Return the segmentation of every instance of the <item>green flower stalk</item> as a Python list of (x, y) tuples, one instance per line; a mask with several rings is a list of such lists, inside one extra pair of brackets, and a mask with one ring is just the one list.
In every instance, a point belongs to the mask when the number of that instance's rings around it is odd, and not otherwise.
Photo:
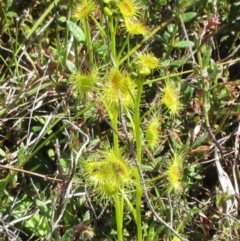
[[(135, 103), (134, 124), (135, 137), (136, 143), (136, 148), (137, 160), (140, 165), (142, 162), (142, 142), (141, 123), (140, 110), (141, 98), (143, 90), (143, 84), (146, 76), (150, 74), (152, 69), (150, 71), (149, 65), (144, 64), (146, 65), (141, 64), (141, 62), (137, 61), (137, 66), (139, 70), (139, 75), (137, 80), (136, 78), (137, 90), (137, 91)], [(136, 180), (137, 184), (136, 189), (136, 221), (138, 236), (138, 241), (142, 241), (142, 232), (141, 211), (141, 198), (143, 193), (139, 183), (141, 183), (139, 174), (138, 176), (137, 174)], [(151, 58), (149, 62), (151, 62), (155, 60), (155, 58), (152, 54), (152, 60)]]

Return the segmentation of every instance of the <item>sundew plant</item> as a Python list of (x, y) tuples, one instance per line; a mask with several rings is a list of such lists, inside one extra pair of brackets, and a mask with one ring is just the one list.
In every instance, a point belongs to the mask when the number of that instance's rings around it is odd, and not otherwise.
[(0, 186), (1, 194), (0, 209), (0, 240), (6, 240), (10, 237), (21, 240), (64, 240), (173, 241), (239, 239), (238, 196), (239, 171), (237, 167), (239, 158), (239, 76), (232, 77), (233, 68), (238, 64), (239, 44), (238, 17), (239, 4), (225, 1), (214, 1), (180, 0), (176, 1), (120, 0), (50, 0), (22, 5), (10, 1), (1, 4), (0, 29), (2, 33), (0, 48), (1, 71), (0, 116), (0, 153), (1, 159)]
[[(144, 21), (144, 12), (140, 11), (142, 3), (137, 1), (124, 1), (104, 1), (100, 4), (93, 1), (80, 1), (75, 3), (72, 10), (72, 22), (68, 22), (79, 31), (78, 35), (84, 36), (85, 41), (89, 68), (99, 69), (99, 74), (94, 75), (96, 79), (94, 87), (91, 74), (87, 76), (78, 72), (80, 67), (76, 66), (76, 70), (79, 74), (74, 73), (69, 77), (75, 80), (72, 83), (73, 89), (81, 95), (95, 91), (95, 101), (100, 104), (106, 114), (104, 118), (109, 119), (109, 126), (112, 131), (112, 144), (105, 144), (104, 150), (100, 150), (99, 160), (94, 160), (91, 155), (84, 160), (80, 162), (81, 170), (85, 175), (86, 184), (92, 192), (96, 194), (98, 199), (110, 201), (115, 210), (117, 237), (119, 241), (124, 240), (123, 232), (124, 220), (124, 211), (127, 207), (133, 217), (136, 225), (136, 240), (143, 240), (142, 214), (143, 196), (147, 199), (151, 212), (155, 213), (147, 192), (147, 188), (142, 169), (142, 165), (149, 165), (149, 159), (146, 163), (143, 157), (149, 152), (153, 153), (159, 149), (161, 134), (161, 127), (166, 120), (173, 120), (181, 112), (181, 96), (180, 89), (168, 73), (166, 66), (163, 66), (161, 60), (152, 53), (150, 47), (144, 50), (144, 46), (156, 31), (161, 31), (162, 26), (151, 29)], [(174, 159), (171, 164), (166, 165), (166, 174), (160, 175), (165, 179), (166, 193), (172, 196), (182, 191), (182, 180), (184, 160), (184, 156), (177, 158), (174, 149), (172, 154)], [(143, 95), (145, 86), (152, 77), (160, 75), (160, 73), (165, 73), (164, 84), (156, 106), (150, 107), (144, 114), (143, 107)], [(160, 216), (155, 215), (159, 222), (177, 236), (183, 239), (176, 229), (183, 224), (177, 223), (173, 226), (166, 223)], [(94, 41), (90, 28), (99, 30), (100, 38)], [(107, 46), (105, 51), (99, 51), (94, 45), (95, 41)], [(131, 40), (135, 38), (139, 39), (139, 43)], [(86, 86), (91, 88), (80, 88), (80, 86)], [(98, 8), (98, 13), (93, 10)], [(76, 37), (77, 33), (71, 32)]]

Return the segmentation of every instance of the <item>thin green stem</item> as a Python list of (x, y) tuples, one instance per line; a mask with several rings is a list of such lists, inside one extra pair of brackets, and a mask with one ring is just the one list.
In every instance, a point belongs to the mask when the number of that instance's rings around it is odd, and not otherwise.
[(176, 76), (180, 76), (185, 74), (189, 74), (193, 72), (192, 68), (191, 70), (183, 71), (179, 73), (177, 73), (169, 74), (169, 76), (165, 76), (154, 79), (150, 80), (146, 80), (144, 83), (144, 85), (149, 85), (158, 81), (163, 80), (167, 78), (172, 78)]
[[(117, 233), (118, 241), (123, 241), (123, 235), (122, 231), (123, 225), (123, 205), (124, 201), (123, 196), (120, 197), (115, 199), (115, 211), (116, 217)], [(113, 115), (112, 119), (111, 117), (111, 122), (112, 126), (115, 131), (113, 133), (113, 140), (114, 152), (116, 156), (119, 156), (119, 141), (118, 134), (116, 133), (118, 129), (118, 112), (115, 112)]]
[(115, 200), (115, 207), (116, 219), (117, 229), (117, 233), (118, 241), (123, 241), (123, 235), (122, 231), (123, 227), (123, 202), (121, 201), (117, 198)]
[[(137, 231), (138, 241), (142, 241), (142, 230), (141, 213), (141, 201), (142, 193), (143, 195), (142, 189), (140, 185), (137, 185), (136, 190), (136, 219)], [(140, 184), (141, 183), (140, 176), (139, 174), (136, 179), (136, 182)]]
[(127, 37), (124, 42), (122, 46), (120, 52), (119, 50), (117, 58), (118, 62), (119, 62), (119, 61), (126, 46), (129, 42), (130, 35), (128, 33)]
[(96, 18), (91, 15), (90, 16), (92, 20), (93, 20), (95, 24), (98, 28), (100, 32), (102, 39), (106, 40), (107, 36), (107, 35), (103, 27), (102, 28), (103, 24), (99, 23), (96, 19)]
[[(64, 40), (64, 46), (68, 46), (69, 38), (69, 30), (70, 29), (66, 28), (64, 34), (65, 35)], [(73, 0), (69, 1), (69, 10), (67, 16), (67, 20), (70, 20), (71, 19), (71, 15), (73, 6)], [(57, 41), (58, 45), (61, 43), (60, 38), (60, 30), (57, 29), (59, 24), (58, 23), (57, 21), (56, 30), (58, 34), (58, 38)], [(68, 57), (68, 48), (65, 47), (64, 49), (65, 49), (64, 54), (64, 58), (65, 64)]]
[(78, 68), (79, 64), (79, 57), (78, 50), (79, 44), (77, 40), (75, 38), (73, 44), (74, 48), (75, 58), (75, 62), (76, 70)]
[(141, 77), (140, 79), (136, 81), (137, 85), (137, 96), (135, 104), (135, 117), (134, 115), (135, 133), (136, 142), (137, 152), (137, 159), (139, 164), (141, 164), (142, 145), (141, 141), (141, 137), (140, 120), (140, 107), (141, 97), (143, 89), (143, 80)]
[[(137, 83), (137, 97), (135, 103), (135, 114), (134, 118), (135, 132), (136, 146), (137, 160), (140, 165), (142, 161), (142, 141), (141, 137), (140, 118), (140, 109), (141, 97), (143, 89), (143, 78), (141, 77), (136, 81)], [(136, 180), (137, 183), (136, 188), (136, 223), (137, 227), (138, 241), (142, 241), (142, 232), (141, 213), (141, 198), (143, 193), (142, 191), (141, 184), (140, 175), (137, 175)]]
[(135, 220), (136, 221), (137, 220), (136, 217), (136, 211), (133, 206), (131, 202), (128, 197), (124, 191), (121, 191), (122, 196), (126, 202), (128, 206), (128, 207), (132, 213)]
[(205, 119), (206, 125), (209, 126), (210, 126), (208, 115), (209, 108), (210, 108), (208, 100), (208, 96), (209, 85), (208, 81), (204, 78), (204, 71), (202, 62), (201, 49), (201, 42), (198, 43), (198, 48), (197, 55), (198, 63), (201, 75), (201, 80), (203, 91), (203, 98), (202, 96), (203, 102), (203, 111)]
[(162, 175), (160, 175), (153, 178), (147, 181), (146, 183), (149, 185), (156, 182), (157, 181), (162, 180), (160, 179), (166, 178), (166, 174)]
[(116, 112), (113, 116), (112, 120), (111, 121), (112, 126), (115, 131), (113, 133), (113, 137), (114, 151), (117, 156), (119, 155), (119, 140), (117, 132), (118, 128), (118, 113)]
[[(14, 47), (14, 51), (18, 52), (17, 51), (18, 39), (18, 35), (19, 31), (18, 28), (19, 30), (18, 21), (16, 21), (16, 30), (17, 28), (16, 33), (16, 42)], [(12, 56), (14, 57), (15, 66), (16, 68), (16, 72), (15, 72), (17, 75), (18, 77), (19, 73), (19, 66), (18, 62), (17, 55)], [(11, 33), (9, 33), (9, 36), (11, 36)]]
[(83, 26), (86, 38), (86, 44), (88, 52), (89, 60), (89, 67), (92, 67), (93, 65), (93, 52), (92, 41), (90, 28), (89, 24), (88, 19), (82, 19), (82, 21), (81, 21)]
[(109, 22), (110, 36), (111, 40), (110, 38), (110, 43), (111, 53), (114, 63), (116, 63), (117, 66), (116, 59), (116, 31), (114, 27), (114, 25), (113, 18), (111, 17), (109, 17)]

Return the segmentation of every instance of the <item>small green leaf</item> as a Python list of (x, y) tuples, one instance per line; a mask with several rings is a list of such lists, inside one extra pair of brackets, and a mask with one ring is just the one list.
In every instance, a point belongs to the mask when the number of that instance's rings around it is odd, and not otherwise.
[(39, 116), (34, 117), (42, 124), (45, 125), (46, 121), (46, 119)]
[(6, 154), (0, 147), (0, 156), (5, 157), (6, 155)]
[(60, 241), (69, 241), (71, 237), (73, 230), (72, 228), (71, 228), (67, 230), (64, 234)]
[(164, 32), (162, 39), (163, 39), (166, 44), (170, 39), (171, 35), (167, 32)]
[(194, 18), (197, 14), (196, 12), (187, 12), (189, 13), (184, 13), (182, 16), (182, 18), (184, 22), (188, 22)]
[(67, 22), (67, 27), (68, 29), (79, 42), (85, 42), (85, 35), (82, 29), (75, 23), (69, 20), (65, 21)]
[(187, 1), (183, 1), (184, 6), (183, 4), (183, 6), (186, 8), (188, 8), (196, 3), (197, 3), (198, 0), (191, 0)]
[(233, 3), (233, 6), (239, 6), (240, 4), (240, 2), (235, 2), (237, 3)]
[(49, 210), (46, 204), (43, 204), (45, 203), (39, 200), (36, 200), (35, 202), (40, 211), (40, 214), (44, 214), (44, 216), (50, 217)]
[(69, 162), (67, 158), (65, 157), (66, 158), (62, 157), (60, 159), (61, 168), (63, 169), (63, 172), (67, 172), (69, 167)]
[(23, 143), (21, 143), (20, 148), (18, 152), (18, 159), (20, 163), (23, 163), (25, 159), (25, 149)]
[(176, 48), (184, 48), (193, 47), (194, 45), (195, 44), (191, 41), (180, 41), (174, 44), (175, 49)]
[(193, 143), (192, 147), (193, 149), (199, 147), (207, 138), (208, 137), (208, 133), (206, 133), (198, 137), (194, 143)]
[(205, 51), (203, 52), (202, 65), (204, 67), (208, 67), (210, 64), (210, 60), (212, 52), (212, 49), (210, 47), (206, 47)]
[(7, 15), (6, 13), (7, 17), (13, 18), (13, 17), (17, 18), (18, 17), (17, 13), (10, 11), (8, 13), (7, 11)]
[(62, 17), (58, 18), (58, 21), (62, 23), (65, 23), (66, 21), (66, 16), (60, 16)]
[(108, 50), (108, 46), (107, 45), (103, 45), (101, 46), (100, 46), (95, 49), (96, 53), (102, 52), (106, 50)]
[(41, 130), (42, 130), (42, 126), (33, 126), (32, 129), (33, 132), (37, 132)]
[(72, 73), (76, 72), (76, 66), (71, 62), (73, 61), (67, 60), (66, 61), (66, 65), (69, 71)]
[(6, 10), (7, 10), (12, 6), (13, 0), (8, 0), (7, 3)]
[(5, 113), (7, 109), (5, 108), (4, 108), (0, 110), (0, 116), (4, 114)]
[(167, 29), (169, 33), (173, 33), (175, 29), (175, 24), (168, 24), (167, 27)]
[(184, 60), (178, 60), (170, 62), (170, 66), (179, 67), (180, 67), (185, 64), (186, 61)]
[(90, 219), (90, 213), (91, 212), (87, 211), (84, 216), (83, 219), (83, 221), (89, 221)]
[(48, 152), (48, 156), (52, 159), (54, 159), (55, 155), (55, 153), (53, 149), (49, 149)]
[(222, 200), (222, 196), (218, 194), (216, 196), (216, 206), (218, 207), (220, 204)]
[(46, 233), (48, 232), (49, 225), (45, 218), (46, 217), (42, 218), (43, 216), (39, 214), (37, 214), (35, 215), (25, 222), (24, 227), (30, 231), (34, 233), (34, 235), (35, 235), (39, 237), (46, 237)]

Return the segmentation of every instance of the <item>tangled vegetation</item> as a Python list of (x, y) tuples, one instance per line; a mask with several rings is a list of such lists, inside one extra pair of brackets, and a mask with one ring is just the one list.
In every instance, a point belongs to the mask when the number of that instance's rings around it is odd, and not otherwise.
[(184, 240), (203, 241), (240, 240), (239, 215), (238, 208), (240, 175), (239, 171), (240, 109), (239, 95), (240, 29), (240, 3), (236, 1), (220, 0), (174, 0), (67, 0), (17, 1), (7, 0), (0, 2), (0, 151), (0, 240), (33, 240), (66, 241), (82, 240), (177, 241)]

